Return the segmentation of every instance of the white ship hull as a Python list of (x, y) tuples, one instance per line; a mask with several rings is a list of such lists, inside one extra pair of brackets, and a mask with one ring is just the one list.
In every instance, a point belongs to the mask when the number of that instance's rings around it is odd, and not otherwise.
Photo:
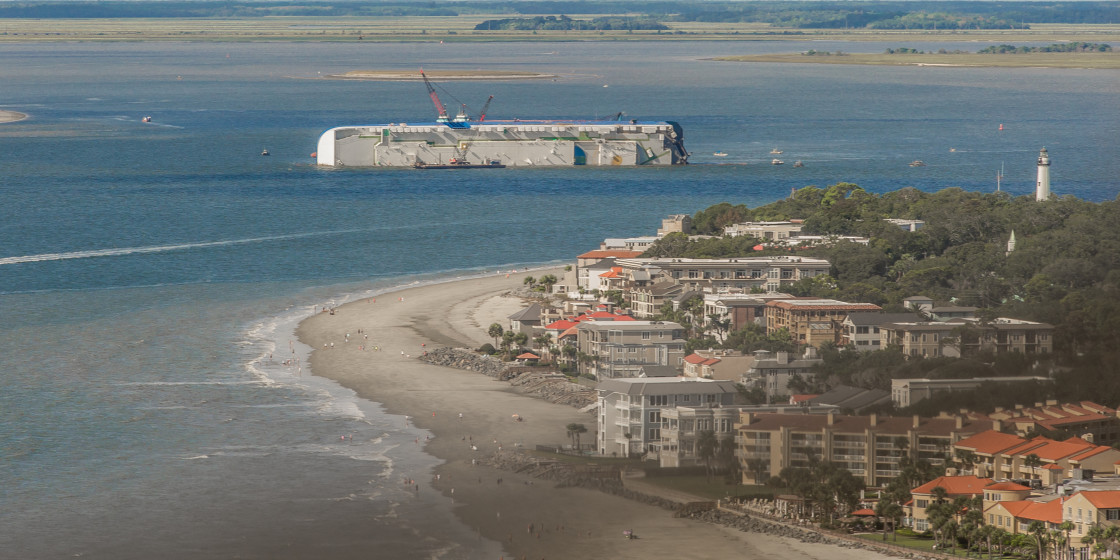
[(410, 167), (446, 163), (455, 158), (465, 158), (469, 163), (497, 162), (508, 167), (585, 165), (600, 166), (674, 165), (687, 163), (688, 155), (683, 146), (683, 133), (679, 125), (670, 122), (600, 121), (488, 121), (455, 127), (444, 123), (370, 125), (337, 127), (324, 132), (319, 140), (316, 157), (319, 165), (338, 167)]

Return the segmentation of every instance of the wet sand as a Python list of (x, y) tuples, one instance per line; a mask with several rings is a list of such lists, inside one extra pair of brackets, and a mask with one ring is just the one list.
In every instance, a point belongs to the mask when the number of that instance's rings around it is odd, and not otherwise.
[[(591, 429), (582, 442), (594, 441), (594, 415), (518, 394), (506, 383), (477, 373), (431, 365), (415, 358), (426, 349), (443, 346), (476, 347), (491, 341), (486, 328), (495, 321), (508, 328), (508, 316), (526, 305), (519, 298), (503, 296), (521, 286), (526, 273), (504, 274), (408, 289), (343, 305), (332, 315), (322, 312), (303, 321), (297, 332), (299, 339), (315, 348), (309, 361), (313, 374), (331, 378), (368, 399), (382, 403), (389, 413), (409, 415), (414, 424), (435, 434), (425, 450), (446, 462), (436, 469), (432, 484), (454, 503), (455, 513), (481, 536), (504, 544), (507, 558), (586, 558), (645, 559), (650, 557), (861, 560), (888, 558), (871, 552), (795, 541), (768, 535), (741, 532), (701, 522), (675, 518), (666, 510), (591, 490), (554, 487), (551, 482), (471, 463), (475, 459), (524, 446), (567, 443), (566, 424), (579, 421)], [(623, 539), (622, 532), (629, 529), (640, 537), (634, 540)], [(532, 271), (528, 275), (561, 274), (559, 270)]]

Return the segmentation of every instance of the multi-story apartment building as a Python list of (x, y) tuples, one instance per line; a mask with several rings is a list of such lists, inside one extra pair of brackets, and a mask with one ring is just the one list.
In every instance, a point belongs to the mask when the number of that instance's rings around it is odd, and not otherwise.
[(706, 407), (678, 406), (661, 410), (662, 425), (660, 432), (661, 440), (658, 446), (660, 467), (677, 467), (703, 464), (699, 447), (699, 443), (702, 432), (711, 431), (719, 442), (733, 441), (735, 434), (735, 425), (738, 421), (741, 407), (731, 406)]
[(733, 405), (737, 394), (734, 382), (672, 377), (668, 378), (640, 378), (610, 379), (600, 382), (597, 387), (598, 399), (597, 446), (599, 455), (628, 457), (636, 454), (659, 453), (661, 440), (662, 416), (664, 411), (678, 407), (709, 407)]
[(849, 313), (866, 312), (880, 312), (882, 307), (868, 303), (850, 303), (829, 299), (807, 298), (797, 298), (772, 301), (768, 302), (766, 312), (767, 331), (772, 332), (786, 328), (797, 343), (816, 347), (825, 342), (839, 343), (844, 332), (843, 323)]
[(617, 260), (621, 259), (637, 257), (642, 251), (613, 249), (609, 250), (593, 250), (577, 256), (576, 265), (573, 270), (576, 284), (575, 288), (590, 291), (600, 289), (599, 282), (600, 275), (611, 270)]
[(906, 506), (906, 517), (909, 522), (909, 526), (916, 531), (923, 532), (931, 529), (927, 512), (930, 504), (934, 502), (934, 488), (941, 488), (945, 491), (947, 500), (952, 501), (956, 498), (961, 497), (974, 498), (984, 496), (986, 488), (995, 483), (993, 479), (971, 476), (943, 476), (937, 478), (911, 490), (912, 499)]
[(883, 349), (880, 327), (886, 324), (901, 322), (914, 321), (918, 317), (913, 313), (892, 313), (856, 312), (847, 314), (842, 323), (843, 336), (840, 343), (845, 346), (851, 346), (860, 351), (873, 351)]
[(1041, 354), (1051, 353), (1053, 349), (1053, 326), (1048, 324), (1009, 318), (1000, 318), (987, 322), (966, 318), (956, 318), (943, 322), (914, 322), (885, 324), (881, 326), (882, 346), (898, 345), (906, 356), (936, 357), (940, 356), (959, 357), (962, 353), (977, 352)]
[(658, 315), (663, 305), (683, 293), (685, 287), (670, 278), (662, 278), (645, 285), (631, 287), (628, 292), (628, 299), (632, 313), (637, 319), (652, 319)]
[(651, 321), (592, 321), (581, 321), (577, 326), (577, 352), (592, 358), (588, 360), (580, 360), (578, 367), (580, 374), (590, 374), (600, 380), (637, 376), (642, 365), (656, 365), (680, 367), (684, 356), (685, 333), (682, 326), (673, 322)]
[(1096, 444), (1110, 446), (1120, 443), (1120, 411), (1089, 401), (1083, 401), (1075, 403), (1060, 403), (1056, 400), (1049, 400), (1044, 403), (1036, 403), (1032, 408), (1020, 405), (1010, 409), (998, 407), (988, 417), (1001, 422), (1003, 426), (1012, 427), (1017, 435), (1024, 436), (1031, 433), (1046, 432), (1066, 432)]
[(764, 240), (781, 240), (797, 235), (803, 230), (801, 222), (781, 221), (775, 222), (748, 222), (730, 225), (724, 228), (724, 234), (731, 237), (744, 236), (749, 236)]
[(938, 394), (973, 390), (985, 383), (1001, 383), (1035, 382), (1044, 383), (1049, 381), (1048, 377), (1028, 376), (1008, 376), (1006, 377), (994, 377), (963, 379), (931, 379), (927, 378), (893, 379), (891, 383), (891, 392), (892, 400), (897, 408), (904, 408)]
[(753, 257), (714, 259), (672, 258), (618, 258), (613, 266), (620, 266), (627, 270), (645, 269), (649, 271), (652, 277), (665, 276), (675, 279), (683, 285), (685, 290), (698, 290), (708, 287), (717, 292), (735, 289), (746, 292), (753, 290), (763, 290), (767, 292), (774, 292), (799, 280), (829, 273), (831, 266), (827, 260), (808, 257), (775, 256), (771, 257)]
[(795, 376), (808, 377), (811, 373), (813, 367), (823, 362), (817, 355), (814, 348), (808, 347), (802, 357), (791, 356), (789, 352), (781, 351), (774, 353), (763, 350), (755, 352), (753, 362), (743, 376), (740, 382), (749, 387), (756, 387), (764, 390), (769, 402), (775, 402), (775, 398), (790, 395), (788, 388), (789, 381)]
[(807, 467), (815, 461), (830, 461), (845, 468), (871, 486), (881, 486), (901, 473), (900, 463), (903, 457), (926, 460), (936, 465), (945, 463), (953, 443), (974, 434), (991, 428), (991, 421), (961, 418), (882, 417), (875, 414), (867, 416), (783, 414), (759, 414), (743, 412), (738, 425), (738, 455), (745, 483), (763, 484), (786, 467)]
[(765, 314), (768, 301), (783, 299), (793, 299), (792, 295), (781, 293), (756, 294), (736, 292), (704, 293), (704, 318), (717, 317), (721, 320), (729, 320), (728, 331), (740, 330), (748, 324), (753, 323), (765, 326)]

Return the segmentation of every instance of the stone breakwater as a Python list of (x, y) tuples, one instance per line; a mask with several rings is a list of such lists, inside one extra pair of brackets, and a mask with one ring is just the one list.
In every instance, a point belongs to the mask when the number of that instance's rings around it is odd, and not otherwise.
[(436, 365), (478, 372), (499, 379), (507, 381), (521, 393), (555, 403), (581, 408), (596, 402), (597, 396), (595, 390), (569, 381), (566, 376), (544, 368), (533, 368), (502, 361), (492, 356), (479, 354), (468, 349), (444, 347), (432, 350), (419, 358)]

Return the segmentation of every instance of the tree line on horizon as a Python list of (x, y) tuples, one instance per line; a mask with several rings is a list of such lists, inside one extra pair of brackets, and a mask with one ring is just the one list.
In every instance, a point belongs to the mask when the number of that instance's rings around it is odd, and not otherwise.
[(348, 2), (330, 3), (311, 1), (178, 1), (139, 0), (135, 1), (35, 2), (7, 3), (0, 5), (0, 18), (177, 18), (294, 16), (311, 17), (363, 16), (368, 17), (451, 16), (475, 14), (509, 14), (523, 18), (558, 14), (625, 15), (660, 23), (681, 22), (765, 23), (778, 27), (796, 29), (1025, 29), (1031, 23), (1096, 24), (1120, 21), (1120, 6), (1114, 2), (999, 2), (969, 1), (805, 2), (781, 1), (680, 3), (663, 1), (639, 2), (630, 0), (590, 1), (500, 1), (415, 3), (402, 1), (379, 3)]

